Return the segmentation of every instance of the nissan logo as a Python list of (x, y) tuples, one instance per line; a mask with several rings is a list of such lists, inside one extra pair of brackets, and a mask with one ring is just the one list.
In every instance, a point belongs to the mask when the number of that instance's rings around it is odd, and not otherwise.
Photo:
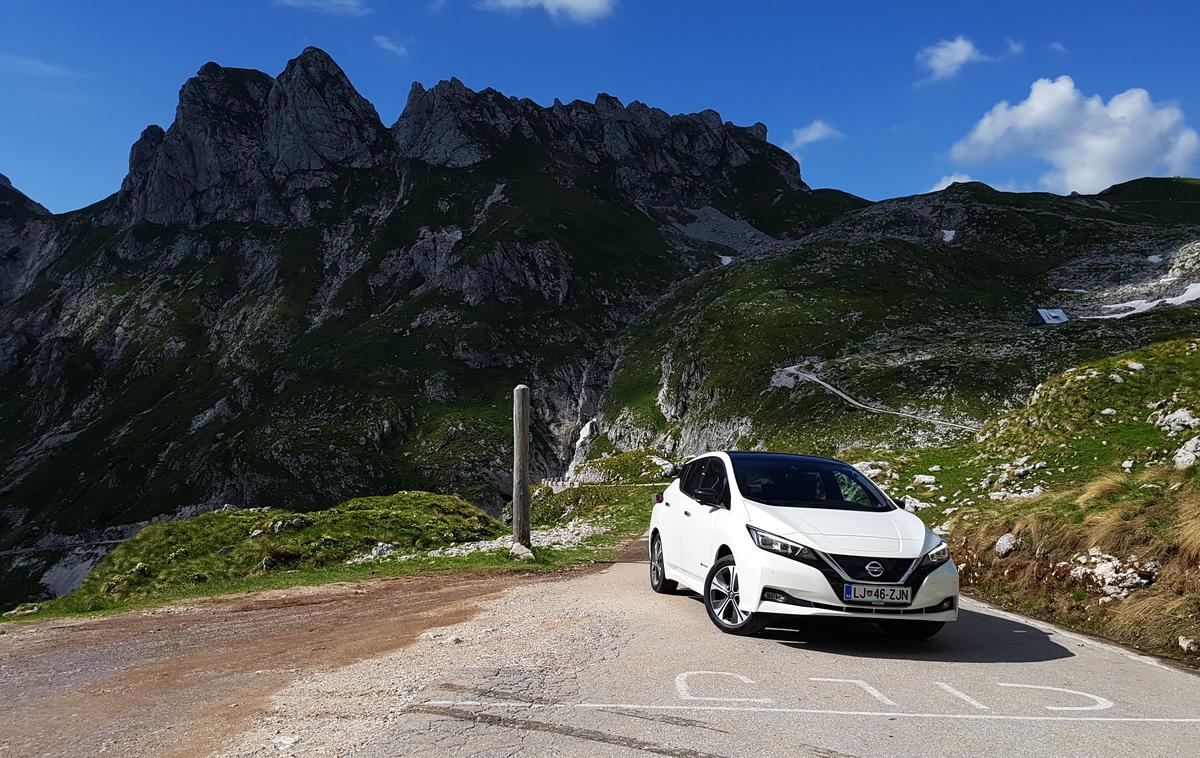
[(865, 565), (865, 569), (870, 576), (877, 578), (881, 576), (884, 572), (884, 566), (877, 561), (872, 561)]

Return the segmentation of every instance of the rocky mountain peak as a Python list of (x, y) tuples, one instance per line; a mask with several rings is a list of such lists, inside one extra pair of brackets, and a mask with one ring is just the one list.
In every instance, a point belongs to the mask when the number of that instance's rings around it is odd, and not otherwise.
[(336, 168), (370, 166), (391, 144), (374, 108), (355, 90), (339, 66), (323, 51), (309, 46), (276, 78), (255, 70), (225, 67), (209, 62), (181, 87), (174, 123), (166, 130), (151, 124), (131, 149), (129, 173), (124, 181), (112, 214), (119, 223), (146, 220), (158, 223), (193, 225), (216, 219), (280, 224), (305, 220), (310, 211), (300, 195), (304, 189), (327, 184)]
[(699, 207), (712, 201), (717, 186), (727, 185), (735, 171), (754, 161), (765, 162), (787, 188), (804, 190), (797, 162), (784, 151), (766, 142), (766, 128), (761, 122), (745, 128), (723, 121), (718, 112), (709, 109), (695, 114), (672, 115), (634, 100), (627, 106), (610, 94), (600, 92), (592, 103), (577, 100), (566, 104), (557, 99), (547, 108), (527, 99), (509, 98), (491, 89), (475, 92), (455, 78), (428, 89), (414, 82), (403, 113), (391, 129), (402, 155), (434, 165), (453, 167), (471, 166), (494, 156), (513, 137), (541, 144), (553, 162), (613, 170), (619, 183), (641, 203), (659, 206)]
[(489, 89), (476, 92), (454, 77), (427, 88), (414, 82), (404, 110), (390, 130), (384, 127), (374, 107), (356, 91), (340, 67), (322, 50), (309, 46), (275, 77), (258, 71), (207, 63), (182, 86), (174, 122), (166, 129), (151, 125), (131, 148), (129, 171), (107, 220), (124, 225), (141, 221), (192, 226), (215, 220), (254, 221), (276, 225), (306, 224), (315, 208), (306, 191), (329, 185), (341, 170), (377, 167), (412, 160), (448, 168), (467, 168), (504, 153), (518, 140), (534, 147), (565, 177), (584, 171), (602, 173), (638, 205), (698, 209), (736, 193), (749, 164), (763, 164), (755, 175), (771, 177), (771, 190), (806, 190), (794, 158), (767, 142), (763, 124), (743, 128), (724, 121), (715, 110), (677, 116), (635, 101), (628, 105), (604, 92), (591, 103), (578, 101), (546, 107)]

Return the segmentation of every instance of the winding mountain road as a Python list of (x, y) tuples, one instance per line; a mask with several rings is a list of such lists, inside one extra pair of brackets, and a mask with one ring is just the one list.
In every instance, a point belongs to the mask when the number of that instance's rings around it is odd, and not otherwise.
[(891, 410), (867, 404), (853, 397), (811, 372), (805, 371), (798, 366), (790, 366), (779, 370), (781, 374), (791, 377), (796, 380), (815, 383), (842, 399), (851, 405), (870, 412), (904, 417), (928, 423), (956, 428), (977, 433), (979, 428), (935, 418), (923, 416), (906, 412)]
[(6, 695), (0, 729), (0, 755), (152, 754), (438, 756), (820, 756), (1191, 756), (1200, 734), (1200, 677), (1128, 651), (966, 600), (960, 619), (928, 643), (902, 643), (881, 634), (873, 625), (831, 622), (772, 629), (757, 638), (731, 637), (716, 630), (693, 595), (655, 596), (646, 585), (646, 565), (634, 554), (626, 561), (551, 578), (517, 575), (416, 577), (306, 590), (289, 599), (276, 592), (108, 618), (9, 625), (0, 637), (0, 682)]

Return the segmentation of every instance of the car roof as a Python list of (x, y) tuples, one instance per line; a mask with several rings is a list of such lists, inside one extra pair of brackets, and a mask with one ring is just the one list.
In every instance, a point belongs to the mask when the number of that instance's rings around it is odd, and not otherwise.
[(788, 453), (780, 453), (765, 451), (724, 451), (731, 461), (800, 461), (818, 463), (833, 463), (843, 465), (849, 465), (842, 461), (834, 458)]

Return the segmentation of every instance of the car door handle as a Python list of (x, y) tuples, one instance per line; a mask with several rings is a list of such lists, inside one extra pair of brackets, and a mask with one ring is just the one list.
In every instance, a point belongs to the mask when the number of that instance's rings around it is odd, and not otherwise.
[(690, 517), (690, 512), (685, 510), (684, 513), (684, 515)]

